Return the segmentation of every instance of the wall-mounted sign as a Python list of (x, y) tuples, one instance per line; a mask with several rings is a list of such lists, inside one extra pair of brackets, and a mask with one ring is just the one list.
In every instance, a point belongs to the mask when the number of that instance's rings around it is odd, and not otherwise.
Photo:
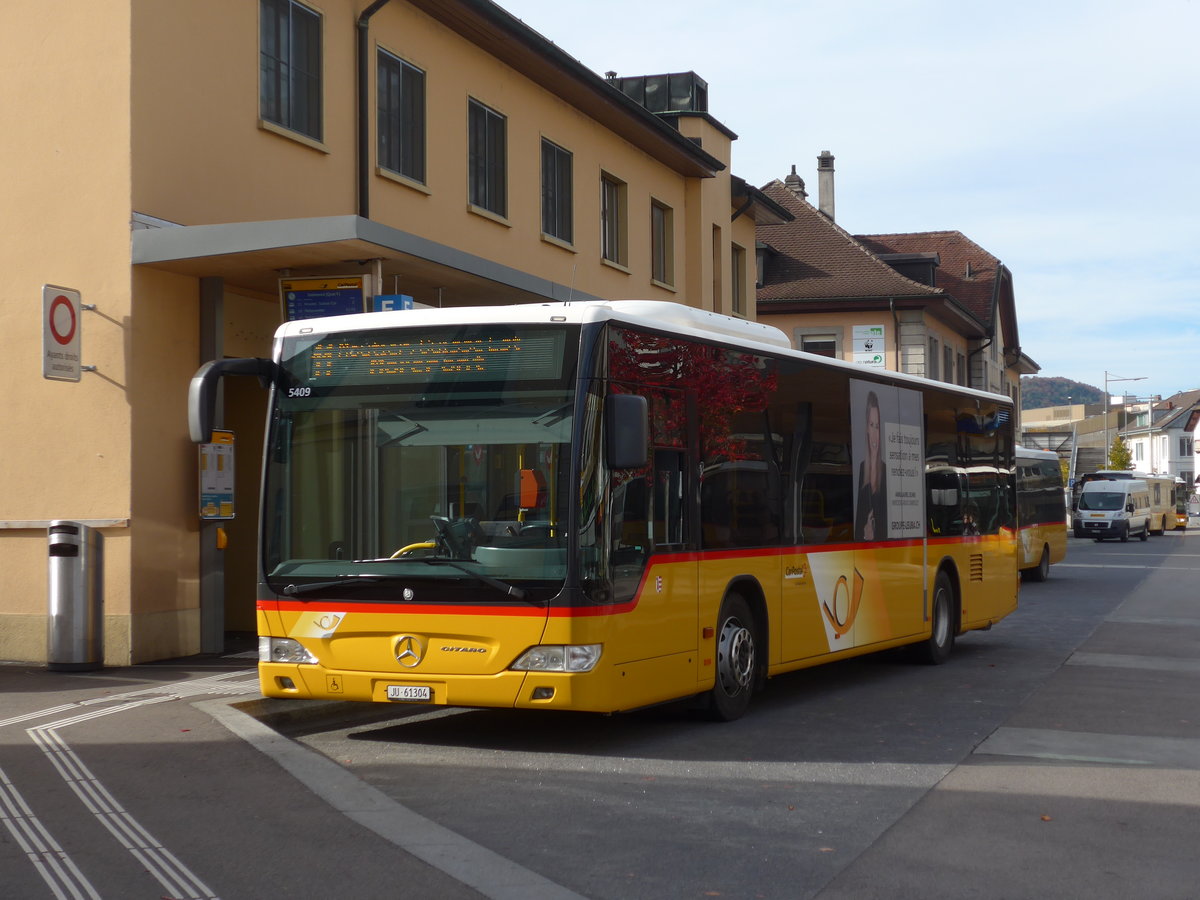
[(866, 366), (884, 368), (886, 360), (885, 347), (885, 327), (881, 325), (853, 325), (852, 330), (852, 340), (853, 362)]
[(76, 382), (81, 381), (81, 295), (79, 291), (47, 284), (42, 288), (43, 362), (43, 377), (47, 379)]
[(412, 296), (401, 294), (381, 294), (372, 298), (372, 307), (374, 311), (409, 310), (414, 309), (414, 300)]
[(199, 495), (200, 517), (205, 520), (231, 519), (235, 517), (234, 485), (235, 481), (235, 438), (233, 432), (213, 430), (211, 443), (199, 444)]
[(365, 312), (365, 276), (330, 276), (322, 277), (288, 278), (280, 279), (280, 292), (283, 317), (287, 321), (352, 314)]

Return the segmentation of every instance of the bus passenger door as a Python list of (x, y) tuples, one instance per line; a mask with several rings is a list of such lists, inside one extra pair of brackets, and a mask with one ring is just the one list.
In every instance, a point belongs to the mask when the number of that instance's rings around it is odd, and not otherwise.
[(613, 532), (610, 539), (613, 547), (613, 586), (615, 603), (627, 611), (614, 617), (614, 662), (622, 663), (694, 651), (697, 645), (697, 564), (693, 540), (693, 466), (689, 465), (686, 439), (687, 405), (683, 392), (658, 388), (645, 391), (650, 409), (650, 451), (647, 469), (614, 472), (612, 486)]

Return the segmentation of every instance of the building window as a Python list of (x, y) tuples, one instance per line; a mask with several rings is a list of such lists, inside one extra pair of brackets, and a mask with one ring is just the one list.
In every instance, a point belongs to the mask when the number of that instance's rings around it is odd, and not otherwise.
[(673, 266), (674, 237), (673, 232), (673, 209), (652, 199), (650, 212), (651, 257), (652, 279), (658, 283), (672, 285), (674, 281)]
[(712, 310), (720, 312), (722, 308), (724, 289), (723, 241), (721, 227), (714, 225), (712, 229)]
[(957, 354), (957, 374), (958, 372), (957, 384), (964, 386), (969, 386), (969, 380), (967, 368), (967, 360), (964, 354)]
[(929, 336), (928, 343), (928, 363), (926, 376), (931, 379), (936, 380), (940, 379), (939, 370), (939, 357), (940, 353), (938, 339)]
[(742, 247), (731, 243), (731, 258), (732, 292), (731, 299), (733, 312), (738, 315), (747, 315), (746, 266), (746, 250)]
[(507, 216), (506, 177), (506, 117), (474, 100), (469, 100), (469, 202), (474, 206), (503, 217)]
[(318, 13), (292, 0), (260, 0), (260, 114), (263, 119), (318, 141), (322, 139), (321, 18)]
[(837, 358), (837, 336), (833, 334), (805, 334), (800, 336), (800, 349), (806, 352), (831, 358)]
[(426, 180), (425, 131), (425, 72), (381, 49), (378, 54), (378, 157), (380, 166), (423, 184)]
[(603, 259), (624, 266), (627, 259), (626, 242), (627, 236), (626, 218), (627, 184), (605, 173), (601, 174), (601, 254)]
[(1143, 461), (1144, 457), (1144, 448), (1142, 442), (1136, 442), (1133, 447), (1135, 461)]
[(1193, 447), (1193, 439), (1186, 437), (1181, 437), (1178, 442), (1179, 448), (1178, 456), (1188, 456), (1192, 455)]
[(573, 158), (570, 152), (543, 138), (542, 145), (542, 233), (568, 243), (573, 243), (573, 184), (572, 180)]

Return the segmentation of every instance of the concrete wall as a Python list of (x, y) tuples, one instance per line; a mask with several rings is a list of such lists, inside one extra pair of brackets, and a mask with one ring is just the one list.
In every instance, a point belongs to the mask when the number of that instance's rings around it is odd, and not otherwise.
[[(46, 535), (44, 525), (23, 528), (11, 526), (60, 518), (128, 521), (131, 508), (131, 403), (129, 385), (132, 354), (129, 253), (130, 13), (119, 0), (98, 0), (81, 16), (79, 5), (67, 0), (9, 0), (0, 32), (0, 82), (4, 87), (6, 125), (0, 143), (0, 171), (5, 172), (0, 211), (5, 236), (0, 245), (0, 269), (5, 273), (6, 291), (0, 306), (0, 353), (6, 362), (6, 393), (0, 481), (0, 550), (0, 657), (36, 659), (45, 655)], [(80, 312), (82, 363), (98, 367), (75, 384), (42, 378), (42, 286), (47, 283), (77, 289), (95, 312)], [(128, 616), (130, 535), (127, 527), (106, 528), (108, 613), (120, 620)], [(128, 631), (117, 624), (109, 630), (105, 656), (114, 663), (128, 659)]]

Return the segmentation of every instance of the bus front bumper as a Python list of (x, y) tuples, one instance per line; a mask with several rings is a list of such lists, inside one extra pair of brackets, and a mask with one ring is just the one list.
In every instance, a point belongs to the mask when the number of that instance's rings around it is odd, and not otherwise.
[(262, 694), (268, 697), (389, 703), (406, 706), (570, 709), (597, 712), (615, 711), (605, 671), (580, 673), (507, 671), (492, 675), (457, 675), (401, 676), (381, 672), (339, 671), (313, 665), (259, 662), (259, 677)]

